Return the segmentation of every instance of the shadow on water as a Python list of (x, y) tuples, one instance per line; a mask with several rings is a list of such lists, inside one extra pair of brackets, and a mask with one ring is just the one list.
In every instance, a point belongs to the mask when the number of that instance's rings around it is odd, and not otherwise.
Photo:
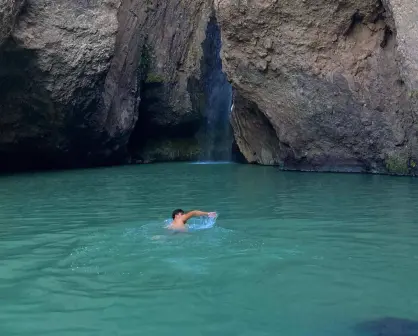
[(418, 336), (418, 321), (400, 318), (388, 317), (378, 319), (364, 322), (357, 324), (355, 330), (361, 334), (365, 335), (376, 336)]

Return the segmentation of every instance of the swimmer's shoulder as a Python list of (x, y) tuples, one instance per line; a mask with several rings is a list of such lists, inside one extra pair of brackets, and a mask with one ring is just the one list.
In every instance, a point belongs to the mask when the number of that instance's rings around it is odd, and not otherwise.
[(172, 225), (168, 225), (166, 228), (172, 232), (186, 232), (188, 231), (186, 226), (184, 224), (182, 225), (176, 225), (170, 224)]

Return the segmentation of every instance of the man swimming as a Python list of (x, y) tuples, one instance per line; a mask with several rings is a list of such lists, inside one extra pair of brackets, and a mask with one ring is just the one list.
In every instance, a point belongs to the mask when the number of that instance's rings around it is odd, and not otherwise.
[(211, 217), (215, 217), (218, 215), (214, 212), (204, 212), (196, 210), (191, 211), (186, 213), (181, 209), (177, 209), (173, 211), (172, 216), (173, 221), (171, 223), (167, 228), (172, 230), (179, 231), (187, 231), (186, 223), (190, 218), (195, 217), (206, 216)]

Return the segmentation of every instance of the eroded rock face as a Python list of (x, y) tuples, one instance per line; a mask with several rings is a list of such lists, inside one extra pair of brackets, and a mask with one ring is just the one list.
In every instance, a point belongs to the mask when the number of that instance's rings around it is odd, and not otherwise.
[(0, 0), (0, 47), (9, 36), (14, 26), (17, 17), (24, 3), (24, 0)]
[(187, 138), (192, 138), (202, 117), (203, 103), (201, 76), (202, 43), (205, 38), (205, 30), (213, 11), (213, 3), (209, 0), (188, 1), (184, 0), (151, 0), (146, 2), (133, 0), (106, 0), (84, 1), (56, 0), (28, 0), (17, 18), (22, 1), (3, 0), (5, 6), (0, 9), (1, 28), (0, 33), (0, 88), (0, 168), (59, 167), (99, 165), (126, 162), (129, 158), (128, 150), (141, 150), (147, 147), (145, 142), (149, 137), (155, 144), (163, 139), (153, 139), (163, 133), (170, 137), (179, 133), (175, 127), (188, 131), (181, 133)]
[[(63, 166), (88, 164), (90, 157), (98, 157), (102, 155), (102, 143), (109, 131), (106, 127), (107, 111), (98, 108), (110, 60), (113, 55), (118, 26), (117, 15), (120, 0), (75, 1), (55, 0), (28, 0), (25, 5), (10, 37), (3, 45), (0, 52), (0, 119), (1, 129), (0, 138), (1, 166)], [(112, 125), (112, 128), (125, 128), (125, 125)]]
[(238, 145), (248, 162), (279, 165), (286, 169), (300, 169), (381, 172), (415, 174), (418, 160), (416, 123), (418, 100), (418, 55), (417, 0), (298, 0), (149, 0), (145, 2), (134, 0), (25, 0), (0, 0), (0, 167), (33, 165), (50, 166), (92, 165), (125, 162), (130, 152), (147, 161), (157, 156), (159, 160), (195, 157), (199, 150), (195, 138), (205, 114), (205, 67), (203, 54), (208, 23), (216, 21), (220, 24), (223, 42), (223, 65), (234, 88), (236, 99), (231, 119)]
[[(319, 0), (292, 1), (262, 0), (246, 1), (230, 0), (215, 0), (215, 6), (223, 37), (223, 53), (224, 67), (239, 97), (232, 116), (232, 121), (238, 145), (248, 161), (264, 164), (276, 164), (289, 169), (410, 173), (414, 173), (417, 159), (416, 132), (415, 122), (417, 106), (410, 94), (418, 75), (415, 69), (417, 54), (407, 41), (416, 47), (418, 39), (414, 18), (418, 9), (411, 0), (406, 7), (399, 1), (398, 8), (394, 5), (396, 1), (388, 0), (394, 14), (378, 0), (353, 0), (349, 1)], [(399, 31), (405, 42), (405, 52), (397, 49)], [(405, 28), (401, 29), (397, 21), (404, 21)], [(400, 7), (404, 14), (397, 14)], [(408, 18), (408, 23), (400, 18)]]
[[(203, 43), (205, 39), (207, 26), (213, 13), (213, 0), (198, 0), (194, 1), (180, 0), (153, 0), (147, 2), (146, 7), (142, 2), (132, 1), (124, 5), (121, 15), (125, 18), (120, 22), (135, 22), (135, 28), (127, 27), (120, 29), (130, 35), (133, 31), (135, 36), (129, 44), (129, 48), (136, 49), (139, 56), (134, 63), (138, 70), (132, 73), (141, 81), (141, 102), (139, 108), (139, 119), (135, 130), (131, 137), (130, 148), (136, 156), (147, 161), (160, 160), (172, 160), (185, 158), (184, 152), (188, 152), (187, 148), (191, 147), (195, 148), (195, 136), (200, 126), (204, 112), (204, 90), (202, 76)], [(162, 144), (171, 143), (167, 148), (172, 148), (172, 143), (179, 144), (188, 144), (170, 154), (163, 144), (158, 155), (153, 155), (156, 142)], [(190, 153), (193, 157), (197, 156), (195, 149)]]
[(383, 0), (385, 7), (391, 15), (393, 22), (392, 24), (396, 31), (397, 39), (397, 48), (400, 58), (399, 63), (403, 78), (411, 91), (418, 89), (418, 0)]

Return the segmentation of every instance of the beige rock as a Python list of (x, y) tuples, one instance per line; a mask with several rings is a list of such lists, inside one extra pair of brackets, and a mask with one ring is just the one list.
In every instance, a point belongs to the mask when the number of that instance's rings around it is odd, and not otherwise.
[(418, 90), (418, 0), (383, 0), (389, 12), (393, 17), (397, 38), (397, 49), (401, 57), (401, 62), (400, 66), (402, 73), (402, 75), (410, 90)]
[[(415, 174), (418, 159), (416, 122), (418, 109), (418, 65), (417, 0), (340, 0), (150, 0), (146, 1), (115, 0), (76, 1), (64, 0), (11, 0), (0, 0), (0, 165), (11, 162), (18, 165), (36, 162), (47, 165), (76, 165), (121, 162), (126, 158), (126, 147), (134, 137), (146, 137), (150, 129), (171, 134), (176, 127), (195, 125), (201, 120), (204, 101), (202, 75), (202, 58), (207, 26), (214, 9), (222, 31), (224, 69), (234, 87), (237, 98), (231, 119), (238, 145), (249, 162), (277, 165), (289, 169), (384, 172)], [(171, 139), (160, 139), (163, 144)]]
[[(78, 153), (84, 153), (79, 158), (81, 165), (88, 161), (91, 152), (99, 149), (100, 135), (106, 132), (106, 116), (98, 107), (100, 103), (100, 95), (109, 66), (109, 62), (114, 53), (118, 23), (117, 19), (119, 0), (101, 0), (90, 2), (55, 0), (28, 0), (14, 27), (9, 40), (0, 51), (0, 126), (2, 130), (0, 134), (0, 152), (11, 153), (12, 157), (3, 157), (2, 163), (14, 160), (20, 156), (18, 160), (43, 163), (50, 159), (58, 164), (67, 165), (75, 160)], [(111, 125), (115, 128), (125, 128), (125, 125)]]
[[(327, 0), (283, 1), (261, 0), (248, 1), (226, 0), (214, 0), (222, 32), (225, 51), (224, 67), (240, 99), (232, 115), (232, 122), (239, 147), (248, 161), (264, 164), (276, 164), (289, 169), (415, 173), (414, 162), (417, 158), (415, 114), (418, 106), (409, 91), (418, 78), (415, 70), (418, 54), (415, 48), (418, 40), (415, 29), (418, 7), (415, 0), (389, 1), (396, 21), (403, 21), (394, 28), (391, 12), (386, 10), (378, 0)], [(267, 68), (260, 60), (250, 61), (259, 47), (251, 42), (263, 35), (263, 47), (274, 46), (269, 53), (272, 62)], [(400, 66), (398, 53), (403, 57)], [(239, 10), (243, 15), (235, 15)]]

